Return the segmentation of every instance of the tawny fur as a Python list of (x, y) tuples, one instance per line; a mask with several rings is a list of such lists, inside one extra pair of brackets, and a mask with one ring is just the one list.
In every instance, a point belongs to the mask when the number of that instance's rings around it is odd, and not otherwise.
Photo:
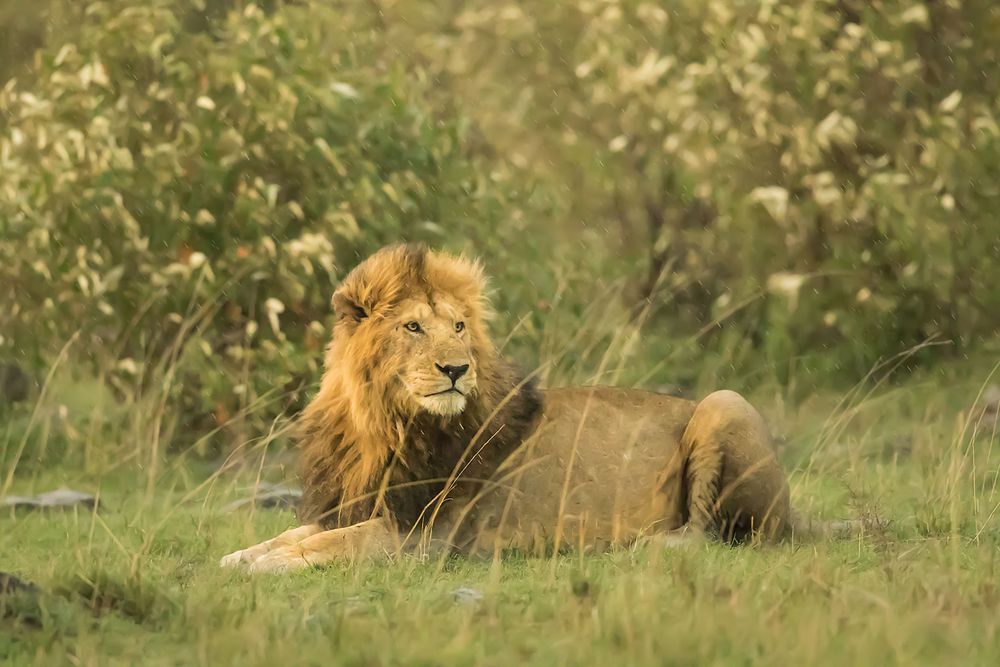
[[(657, 535), (716, 535), (726, 539), (772, 539), (788, 529), (788, 488), (762, 418), (742, 397), (732, 392), (716, 392), (698, 403), (637, 390), (589, 387), (537, 391), (534, 382), (498, 355), (488, 335), (489, 310), (480, 264), (413, 246), (392, 246), (372, 255), (347, 276), (332, 299), (337, 317), (320, 390), (301, 417), (302, 528), (224, 558), (223, 565), (249, 563), (253, 571), (283, 570), (436, 543), (452, 550), (495, 552), (513, 548), (534, 552), (561, 547), (597, 548)], [(468, 367), (451, 388), (441, 372), (450, 365)]]

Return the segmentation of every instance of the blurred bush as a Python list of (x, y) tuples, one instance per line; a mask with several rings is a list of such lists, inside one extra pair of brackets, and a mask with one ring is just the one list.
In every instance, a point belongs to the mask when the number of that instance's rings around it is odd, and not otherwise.
[[(484, 255), (497, 281), (503, 323), (528, 362), (566, 354), (570, 363), (600, 369), (611, 341), (630, 354), (638, 347), (612, 311), (646, 324), (645, 361), (618, 380), (691, 382), (706, 367), (720, 384), (738, 372), (814, 370), (820, 378), (858, 378), (877, 361), (931, 337), (963, 350), (996, 339), (1000, 318), (1000, 75), (1000, 10), (989, 0), (963, 2), (831, 0), (753, 2), (602, 0), (435, 3), (401, 0), (245, 3), (228, 0), (110, 0), (85, 4), (49, 0), (50, 28), (18, 27), (26, 45), (44, 43), (32, 67), (0, 92), (0, 356), (45, 361), (79, 329), (82, 347), (124, 392), (155, 384), (168, 387), (186, 419), (227, 418), (268, 396), (315, 378), (333, 283), (362, 256), (387, 241), (419, 239)], [(628, 282), (623, 311), (608, 309), (619, 278)]]
[(430, 113), (420, 99), (427, 84), (388, 60), (335, 9), (319, 2), (290, 5), (270, 14), (253, 5), (198, 25), (205, 8), (200, 2), (125, 0), (90, 3), (65, 41), (54, 41), (39, 56), (39, 69), (23, 84), (12, 81), (0, 93), (4, 132), (0, 138), (0, 287), (3, 305), (0, 345), (12, 358), (46, 360), (79, 329), (81, 350), (124, 391), (155, 385), (168, 391), (188, 420), (212, 414), (220, 423), (260, 398), (317, 378), (333, 283), (361, 257), (385, 243), (414, 238), (437, 243), (523, 246), (518, 199), (501, 166), (480, 167), (458, 116)]
[(757, 361), (786, 367), (791, 359), (811, 356), (821, 369), (856, 377), (878, 360), (928, 338), (951, 341), (957, 351), (997, 337), (1000, 315), (1000, 219), (996, 214), (1000, 183), (1000, 7), (989, 0), (962, 2), (836, 0), (731, 2), (698, 0), (658, 3), (645, 0), (556, 0), (540, 4), (473, 0), (446, 12), (407, 2), (385, 2), (382, 21), (394, 40), (433, 62), (451, 97), (472, 101), (463, 107), (495, 137), (502, 137), (511, 159), (532, 165), (555, 186), (569, 190), (567, 218), (622, 238), (620, 251), (644, 262), (634, 279), (635, 299), (649, 299), (676, 331), (698, 332), (709, 349), (737, 340), (754, 341)]

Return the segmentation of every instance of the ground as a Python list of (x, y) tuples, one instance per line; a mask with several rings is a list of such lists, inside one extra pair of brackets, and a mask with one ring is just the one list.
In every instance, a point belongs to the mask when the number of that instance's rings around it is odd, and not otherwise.
[[(40, 492), (61, 485), (99, 493), (102, 509), (37, 512), (0, 517), (0, 569), (39, 584), (43, 594), (9, 598), (0, 625), (0, 661), (5, 664), (378, 665), (559, 665), (1000, 664), (1000, 591), (996, 585), (1000, 546), (995, 415), (981, 400), (987, 373), (957, 373), (823, 395), (792, 404), (774, 392), (753, 395), (775, 428), (781, 460), (790, 473), (795, 504), (803, 515), (860, 519), (865, 530), (847, 539), (800, 539), (765, 547), (733, 547), (711, 544), (666, 551), (645, 547), (599, 555), (564, 554), (543, 560), (511, 556), (502, 562), (404, 559), (394, 563), (253, 578), (216, 567), (219, 556), (294, 524), (292, 512), (274, 509), (219, 510), (262, 475), (276, 479), (289, 476), (274, 464), (222, 470), (177, 458), (152, 478), (133, 464), (37, 467), (24, 458), (16, 471), (4, 469), (12, 493)], [(6, 442), (6, 461), (19, 442)]]

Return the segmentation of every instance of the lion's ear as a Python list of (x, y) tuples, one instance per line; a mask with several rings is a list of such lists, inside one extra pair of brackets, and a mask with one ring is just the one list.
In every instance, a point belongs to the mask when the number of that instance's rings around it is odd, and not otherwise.
[(339, 320), (347, 320), (355, 322), (359, 322), (368, 317), (368, 313), (364, 307), (345, 290), (341, 289), (336, 291), (333, 296), (332, 302), (335, 314)]

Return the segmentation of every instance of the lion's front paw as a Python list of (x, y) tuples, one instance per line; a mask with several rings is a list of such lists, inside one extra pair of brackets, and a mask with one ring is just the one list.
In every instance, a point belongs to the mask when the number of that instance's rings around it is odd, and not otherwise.
[(239, 550), (222, 557), (219, 562), (219, 566), (222, 568), (233, 568), (251, 562), (252, 558), (248, 554), (249, 549), (242, 549), (244, 550)]
[(303, 549), (297, 545), (293, 545), (277, 549), (261, 556), (251, 563), (248, 570), (251, 574), (270, 573), (285, 573), (304, 569), (312, 567)]
[(257, 545), (233, 552), (223, 557), (219, 562), (220, 567), (225, 568), (231, 568), (252, 563), (269, 552), (269, 547), (266, 543)]

